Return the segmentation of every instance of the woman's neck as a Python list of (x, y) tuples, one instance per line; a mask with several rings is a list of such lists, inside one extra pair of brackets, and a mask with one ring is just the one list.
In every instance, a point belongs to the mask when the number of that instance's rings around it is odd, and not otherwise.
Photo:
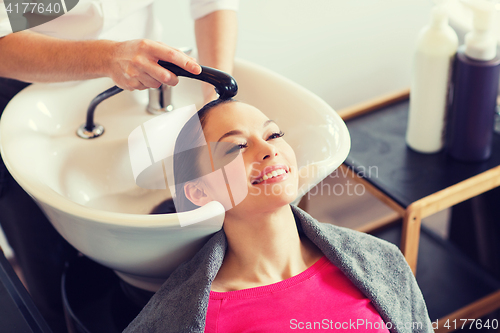
[(227, 216), (224, 225), (224, 229), (228, 242), (228, 247), (223, 264), (212, 286), (213, 291), (226, 291), (243, 289), (275, 283), (303, 272), (322, 256), (321, 252), (305, 237), (301, 238), (298, 232), (293, 213), (289, 205), (286, 205), (271, 213), (249, 214), (244, 217)]

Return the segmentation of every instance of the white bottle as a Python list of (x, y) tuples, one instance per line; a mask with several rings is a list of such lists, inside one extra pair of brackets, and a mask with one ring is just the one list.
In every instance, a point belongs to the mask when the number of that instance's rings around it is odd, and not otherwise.
[(452, 68), (452, 63), (458, 47), (458, 38), (456, 33), (448, 24), (448, 18), (444, 5), (439, 5), (432, 8), (431, 23), (422, 30), (418, 37), (414, 60), (410, 96), (410, 103), (406, 141), (407, 145), (414, 150), (424, 153), (433, 153), (442, 149), (444, 145), (444, 134), (446, 113), (448, 105), (448, 91)]

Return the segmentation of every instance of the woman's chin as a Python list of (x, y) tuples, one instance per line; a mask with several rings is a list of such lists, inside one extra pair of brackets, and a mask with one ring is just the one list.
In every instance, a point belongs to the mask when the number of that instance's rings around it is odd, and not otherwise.
[(261, 211), (268, 210), (277, 209), (283, 206), (288, 205), (294, 201), (297, 196), (297, 192), (293, 193), (289, 193), (273, 194), (261, 195), (253, 197), (250, 193), (242, 203), (245, 203), (245, 206), (252, 207), (253, 211)]

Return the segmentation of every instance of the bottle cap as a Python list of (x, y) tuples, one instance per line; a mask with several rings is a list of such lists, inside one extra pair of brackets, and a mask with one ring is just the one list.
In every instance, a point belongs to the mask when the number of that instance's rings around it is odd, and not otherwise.
[(492, 31), (496, 12), (494, 3), (486, 0), (461, 0), (462, 4), (469, 8), (473, 11), (473, 30), (465, 35), (465, 54), (472, 59), (487, 61), (495, 58), (497, 50), (497, 41)]
[(429, 26), (436, 28), (446, 26), (448, 25), (448, 15), (444, 7), (444, 6), (439, 5), (432, 7), (431, 16), (431, 25)]

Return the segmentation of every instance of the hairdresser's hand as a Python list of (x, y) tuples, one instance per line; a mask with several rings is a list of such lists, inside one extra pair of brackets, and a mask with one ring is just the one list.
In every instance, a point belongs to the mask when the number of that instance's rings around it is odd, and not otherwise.
[(113, 55), (113, 60), (109, 69), (108, 76), (112, 78), (117, 86), (126, 90), (153, 88), (157, 88), (162, 84), (167, 84), (173, 86), (177, 84), (178, 80), (177, 76), (157, 64), (158, 60), (170, 62), (194, 74), (200, 74), (201, 68), (194, 58), (190, 57), (179, 50), (158, 42), (144, 39), (121, 42), (115, 44)]

